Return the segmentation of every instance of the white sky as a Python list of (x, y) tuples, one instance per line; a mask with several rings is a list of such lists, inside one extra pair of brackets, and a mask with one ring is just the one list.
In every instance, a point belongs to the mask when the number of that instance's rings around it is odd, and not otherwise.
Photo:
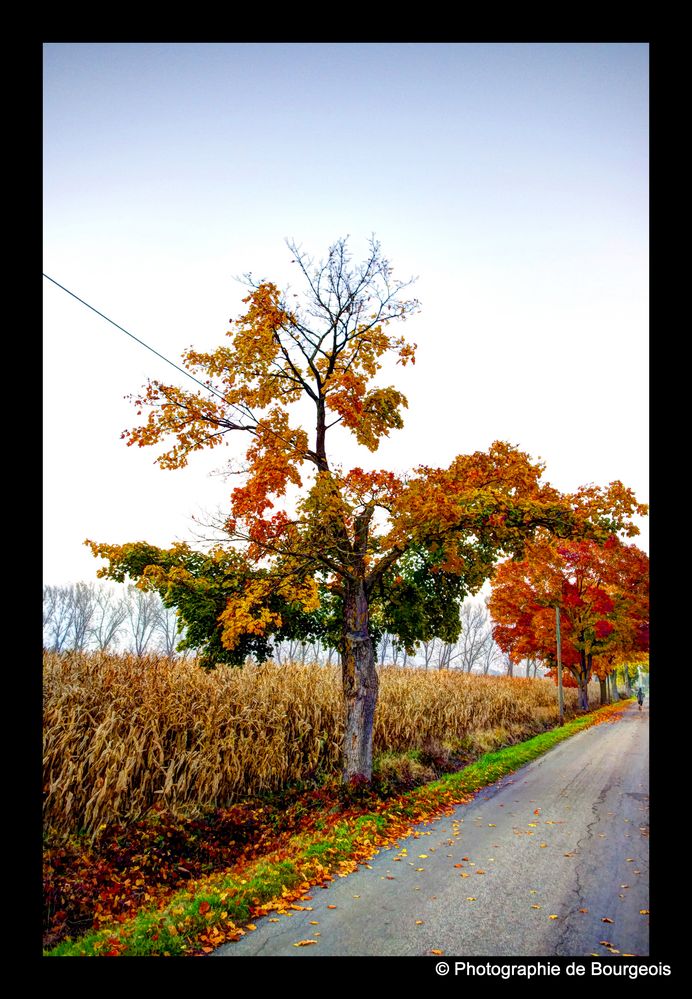
[[(297, 278), (283, 238), (293, 238), (318, 259), (338, 237), (349, 234), (355, 258), (374, 232), (400, 278), (419, 275), (414, 291), (423, 311), (399, 329), (419, 345), (416, 366), (397, 370), (397, 385), (410, 399), (403, 431), (394, 432), (375, 455), (349, 453), (348, 463), (401, 470), (417, 464), (447, 465), (453, 457), (505, 439), (547, 462), (546, 479), (563, 490), (620, 479), (648, 501), (648, 46), (641, 44), (49, 44), (45, 46), (44, 271), (178, 364), (183, 348), (214, 349), (240, 311), (244, 287), (233, 279), (249, 271), (282, 285)], [(119, 433), (138, 421), (125, 397), (153, 377), (179, 381), (183, 377), (52, 284), (44, 280), (44, 583), (93, 579), (99, 564), (82, 544), (85, 538), (116, 543), (143, 539), (165, 547), (177, 539), (191, 540), (191, 515), (225, 506), (232, 482), (211, 474), (232, 451), (198, 456), (185, 471), (163, 472), (154, 464), (155, 450), (126, 448)], [(647, 521), (639, 521), (643, 531), (636, 543), (647, 549)]]

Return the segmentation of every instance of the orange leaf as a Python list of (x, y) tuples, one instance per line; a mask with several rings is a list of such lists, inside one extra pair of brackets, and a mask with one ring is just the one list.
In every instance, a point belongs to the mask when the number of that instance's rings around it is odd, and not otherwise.
[(430, 953), (434, 955), (439, 956), (444, 954), (444, 950), (435, 949), (431, 949)]
[(199, 906), (198, 910), (200, 914), (204, 914), (210, 910), (211, 906), (207, 901), (202, 901)]
[(313, 939), (305, 939), (297, 942), (292, 945), (299, 947), (307, 946), (312, 944), (316, 944), (318, 942)]
[(336, 909), (337, 907), (338, 906), (334, 905), (331, 904), (326, 907), (329, 909)]
[(639, 911), (642, 915), (646, 914), (650, 914), (650, 910), (646, 909), (640, 909)]
[(602, 917), (601, 920), (602, 922), (611, 924), (614, 922), (613, 919), (612, 919), (608, 917)]

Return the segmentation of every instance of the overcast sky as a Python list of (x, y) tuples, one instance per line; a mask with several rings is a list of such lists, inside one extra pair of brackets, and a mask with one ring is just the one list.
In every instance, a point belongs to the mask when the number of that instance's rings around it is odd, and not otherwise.
[[(447, 465), (453, 457), (505, 439), (547, 463), (545, 478), (563, 490), (620, 479), (648, 501), (648, 47), (643, 44), (49, 44), (45, 46), (44, 271), (176, 363), (187, 346), (213, 350), (241, 310), (242, 275), (297, 282), (284, 239), (293, 238), (318, 259), (338, 237), (349, 234), (354, 257), (364, 254), (373, 232), (401, 278), (415, 275), (421, 313), (399, 330), (418, 344), (417, 366), (398, 371), (398, 386), (410, 399), (404, 429), (393, 433), (376, 455), (344, 455), (353, 463), (402, 471), (419, 463)], [(231, 483), (213, 472), (224, 464), (219, 452), (198, 456), (185, 471), (163, 472), (154, 463), (154, 450), (127, 448), (119, 434), (138, 420), (126, 398), (150, 377), (181, 380), (171, 368), (48, 281), (44, 281), (44, 583), (93, 579), (99, 564), (82, 544), (85, 538), (116, 543), (143, 539), (162, 546), (193, 537), (191, 516), (226, 507)], [(637, 544), (647, 549), (646, 521)]]

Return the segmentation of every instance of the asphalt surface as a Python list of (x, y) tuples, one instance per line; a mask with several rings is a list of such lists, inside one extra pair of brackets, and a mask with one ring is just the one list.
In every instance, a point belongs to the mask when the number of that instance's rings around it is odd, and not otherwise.
[[(309, 892), (302, 911), (256, 921), (257, 930), (216, 950), (211, 956), (417, 956), (441, 952), (454, 957), (629, 955), (649, 955), (648, 847), (648, 709), (639, 712), (635, 703), (618, 722), (595, 726), (561, 743), (544, 756), (479, 793), (471, 803), (457, 807), (452, 815), (416, 827), (413, 835), (375, 856), (366, 867)], [(304, 939), (316, 943), (296, 947)]]

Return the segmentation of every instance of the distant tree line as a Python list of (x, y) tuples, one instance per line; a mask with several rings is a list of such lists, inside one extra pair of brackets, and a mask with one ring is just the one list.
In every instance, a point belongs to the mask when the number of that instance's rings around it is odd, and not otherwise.
[(131, 585), (117, 589), (93, 582), (79, 582), (65, 585), (45, 585), (43, 589), (43, 644), (46, 649), (59, 652), (70, 650), (131, 651), (137, 656), (156, 651), (168, 656), (176, 655), (176, 647), (181, 637), (175, 610), (165, 608), (158, 594), (154, 592), (144, 592)]
[[(62, 586), (45, 585), (43, 591), (43, 644), (46, 649), (58, 652), (72, 650), (129, 651), (137, 655), (156, 652), (169, 656), (177, 655), (176, 648), (183, 635), (174, 609), (165, 608), (157, 591), (144, 592), (132, 585), (114, 588), (101, 583), (79, 582)], [(542, 665), (535, 659), (525, 661), (517, 668), (493, 639), (489, 614), (484, 604), (468, 598), (461, 606), (461, 634), (455, 643), (445, 642), (438, 638), (418, 643), (412, 656), (387, 631), (382, 633), (376, 646), (376, 661), (381, 665), (395, 665), (403, 668), (452, 669), (468, 673), (522, 675), (535, 677), (543, 672)], [(293, 640), (274, 643), (273, 658), (279, 664), (291, 662), (305, 663), (318, 662), (327, 665), (340, 662), (338, 651), (323, 642)]]

